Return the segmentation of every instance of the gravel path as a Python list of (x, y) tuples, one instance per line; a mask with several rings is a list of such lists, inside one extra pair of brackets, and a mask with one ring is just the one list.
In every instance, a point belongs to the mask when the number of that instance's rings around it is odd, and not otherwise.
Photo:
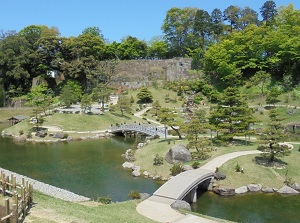
[(43, 193), (66, 201), (77, 202), (87, 201), (91, 200), (91, 199), (74, 193), (57, 187), (44, 183), (16, 173), (10, 171), (2, 168), (0, 168), (0, 171), (4, 171), (4, 172), (7, 176), (11, 176), (12, 173), (16, 178), (17, 183), (20, 184), (22, 183), (22, 178), (24, 178), (26, 183), (26, 181), (33, 185), (33, 189)]

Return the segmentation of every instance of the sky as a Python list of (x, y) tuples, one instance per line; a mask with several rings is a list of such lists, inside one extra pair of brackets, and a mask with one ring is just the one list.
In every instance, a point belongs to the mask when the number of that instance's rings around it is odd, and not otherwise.
[[(53, 26), (58, 28), (62, 37), (79, 36), (86, 27), (99, 27), (104, 37), (111, 42), (114, 41), (121, 42), (122, 38), (130, 35), (144, 41), (149, 41), (153, 37), (163, 35), (161, 27), (166, 16), (167, 11), (174, 7), (182, 8), (187, 7), (192, 7), (207, 10), (210, 14), (213, 9), (218, 8), (222, 11), (232, 4), (243, 8), (248, 6), (259, 13), (259, 8), (263, 5), (266, 0), (169, 0), (46, 0), (0, 0), (1, 5), (0, 22), (0, 31), (10, 31), (12, 30), (19, 31), (29, 25), (45, 25), (49, 27)], [(295, 9), (300, 9), (300, 0), (274, 0), (277, 6), (285, 6), (289, 4), (294, 4)]]

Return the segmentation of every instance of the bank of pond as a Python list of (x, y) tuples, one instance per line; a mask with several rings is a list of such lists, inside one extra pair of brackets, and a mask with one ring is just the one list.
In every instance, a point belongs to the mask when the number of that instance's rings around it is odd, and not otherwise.
[[(54, 186), (71, 191), (77, 194), (89, 197), (95, 200), (99, 197), (109, 195), (114, 202), (128, 200), (128, 194), (133, 190), (152, 194), (161, 184), (153, 180), (140, 177), (132, 177), (130, 172), (121, 167), (124, 159), (121, 155), (132, 145), (132, 141), (126, 141), (121, 137), (115, 137), (104, 139), (59, 143), (15, 143), (9, 138), (4, 138), (0, 137), (0, 167), (4, 168)], [(299, 222), (300, 216), (300, 195), (285, 196), (277, 194), (251, 193), (227, 197), (223, 197), (210, 192), (202, 192), (197, 202), (192, 205), (193, 211), (206, 215), (238, 222)]]

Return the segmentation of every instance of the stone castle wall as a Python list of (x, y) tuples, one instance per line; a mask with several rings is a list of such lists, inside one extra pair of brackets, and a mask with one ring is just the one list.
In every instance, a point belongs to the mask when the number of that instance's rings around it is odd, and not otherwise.
[(116, 68), (116, 74), (112, 79), (113, 84), (121, 87), (134, 88), (151, 85), (153, 81), (168, 81), (183, 80), (193, 78), (195, 78), (188, 73), (191, 68), (192, 58), (174, 58), (174, 59), (162, 60), (139, 60), (119, 61), (119, 62)]

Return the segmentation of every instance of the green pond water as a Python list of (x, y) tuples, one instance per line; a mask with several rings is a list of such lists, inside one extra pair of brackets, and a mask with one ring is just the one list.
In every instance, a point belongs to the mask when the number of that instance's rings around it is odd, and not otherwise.
[[(139, 178), (132, 177), (130, 172), (123, 169), (121, 166), (125, 159), (120, 156), (131, 146), (132, 142), (116, 137), (105, 139), (64, 143), (25, 143), (15, 144), (11, 139), (0, 137), (0, 167), (19, 173), (40, 181), (95, 199), (100, 196), (110, 195), (114, 201), (121, 201), (128, 200), (128, 195), (131, 190), (137, 190), (141, 192), (153, 193), (160, 185), (154, 181), (149, 179)], [(200, 196), (197, 203), (192, 205), (193, 211), (206, 215), (238, 222), (251, 223), (253, 222), (258, 223), (268, 222), (272, 223), (293, 222), (300, 222), (300, 195), (296, 196), (285, 196), (270, 194), (251, 194), (229, 197), (221, 197), (210, 192), (203, 192)], [(0, 131), (4, 128), (0, 124)]]
[(122, 167), (122, 163), (126, 160), (120, 156), (131, 146), (132, 142), (124, 141), (123, 137), (116, 137), (105, 139), (80, 141), (64, 143), (14, 143), (10, 138), (2, 138), (0, 135), (0, 167), (61, 188), (66, 189), (75, 193), (95, 199), (100, 196), (104, 196), (109, 195), (113, 201), (121, 201), (128, 200), (129, 191), (136, 190), (140, 192), (153, 193), (160, 185), (152, 180), (139, 177), (132, 177), (130, 172)]

